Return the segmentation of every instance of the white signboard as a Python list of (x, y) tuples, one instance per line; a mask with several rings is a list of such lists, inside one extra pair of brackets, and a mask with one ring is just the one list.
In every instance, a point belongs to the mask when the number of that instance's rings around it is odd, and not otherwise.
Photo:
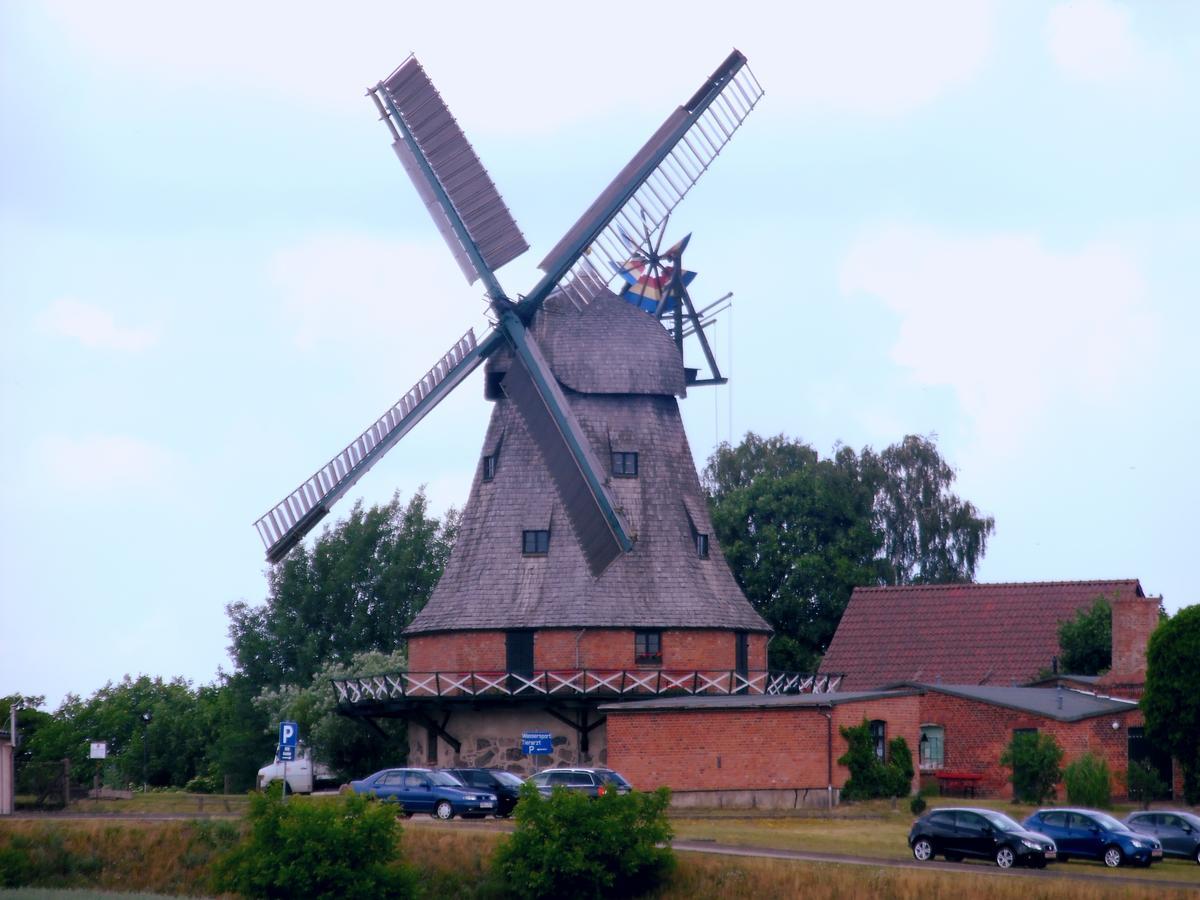
[(90, 744), (90, 759), (105, 759), (107, 755), (107, 744), (103, 741), (92, 741)]

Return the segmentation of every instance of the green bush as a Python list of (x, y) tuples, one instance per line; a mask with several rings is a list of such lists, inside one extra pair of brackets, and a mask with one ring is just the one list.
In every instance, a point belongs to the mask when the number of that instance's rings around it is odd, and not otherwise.
[(607, 793), (594, 801), (579, 792), (556, 790), (545, 799), (532, 784), (524, 785), (515, 813), (516, 831), (498, 848), (494, 866), (507, 894), (531, 900), (566, 897), (577, 898), (627, 897), (647, 893), (662, 885), (674, 867), (674, 855), (668, 844), (674, 835), (666, 816), (670, 793), (664, 787), (652, 793), (632, 792), (628, 794)]
[(1144, 809), (1149, 809), (1149, 804), (1167, 793), (1168, 786), (1155, 769), (1145, 761), (1130, 761), (1127, 771), (1127, 788), (1129, 799), (1141, 803)]
[(913, 815), (921, 815), (927, 807), (927, 804), (924, 798), (920, 793), (911, 798), (910, 803), (910, 810)]
[(1069, 802), (1077, 806), (1104, 808), (1111, 808), (1111, 775), (1106, 761), (1088, 751), (1066, 767), (1063, 777)]
[(1014, 801), (1040, 805), (1055, 796), (1055, 786), (1062, 777), (1061, 763), (1063, 752), (1052, 735), (1035, 732), (1015, 733), (1012, 740), (1002, 753), (999, 764), (1012, 770), (1008, 780), (1013, 783)]
[(221, 792), (223, 785), (220, 784), (216, 775), (197, 775), (188, 781), (184, 788), (185, 792), (203, 794), (216, 794)]
[(217, 890), (255, 898), (332, 897), (344, 898), (411, 897), (415, 892), (415, 876), (400, 863), (398, 805), (382, 804), (352, 793), (327, 800), (283, 800), (278, 782), (265, 794), (252, 794), (248, 817), (250, 829), (245, 839), (215, 865), (214, 879)]
[(0, 888), (12, 888), (30, 884), (33, 880), (33, 866), (27, 853), (21, 848), (14, 846), (0, 847)]
[(840, 733), (848, 742), (848, 750), (837, 762), (850, 770), (850, 777), (841, 790), (841, 798), (847, 800), (861, 800), (888, 797), (903, 797), (911, 793), (911, 783), (914, 772), (911, 752), (904, 737), (898, 737), (888, 742), (888, 759), (886, 763), (877, 759), (869, 723), (865, 718), (859, 726), (840, 728)]

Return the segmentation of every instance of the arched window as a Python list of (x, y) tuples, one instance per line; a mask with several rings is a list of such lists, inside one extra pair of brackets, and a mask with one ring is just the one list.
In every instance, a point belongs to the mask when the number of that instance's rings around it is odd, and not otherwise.
[(882, 762), (886, 762), (886, 723), (881, 720), (872, 720), (869, 725), (874, 751), (877, 758)]
[(944, 767), (944, 727), (937, 725), (922, 725), (919, 743), (919, 766), (921, 770), (938, 769)]

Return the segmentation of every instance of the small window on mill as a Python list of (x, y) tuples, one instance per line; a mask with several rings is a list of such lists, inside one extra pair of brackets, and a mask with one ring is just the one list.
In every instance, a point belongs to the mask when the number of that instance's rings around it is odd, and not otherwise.
[(640, 665), (647, 664), (661, 665), (662, 661), (661, 638), (661, 630), (635, 631), (635, 663)]
[(613, 451), (611, 455), (612, 465), (612, 474), (617, 477), (638, 477), (638, 452)]
[(706, 559), (709, 557), (709, 535), (705, 533), (696, 532), (695, 537), (696, 553), (699, 558)]
[(524, 555), (544, 555), (548, 554), (550, 534), (549, 530), (525, 530), (523, 533), (523, 540), (522, 551)]
[(495, 454), (483, 456), (482, 467), (482, 480), (486, 482), (494, 479), (496, 471), (497, 457)]

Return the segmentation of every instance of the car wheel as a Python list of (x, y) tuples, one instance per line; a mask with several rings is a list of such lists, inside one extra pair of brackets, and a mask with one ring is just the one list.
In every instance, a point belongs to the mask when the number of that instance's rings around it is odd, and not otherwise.
[(1105, 849), (1103, 856), (1103, 861), (1106, 866), (1110, 868), (1116, 868), (1121, 866), (1124, 862), (1124, 855), (1119, 847), (1112, 845)]
[(928, 839), (924, 838), (920, 838), (913, 844), (912, 849), (914, 857), (919, 861), (924, 862), (931, 860), (934, 854), (932, 846)]
[(995, 859), (997, 866), (1003, 869), (1008, 869), (1012, 867), (1015, 861), (1015, 855), (1012, 849), (1006, 846), (1002, 846), (996, 852)]
[(442, 800), (437, 803), (434, 812), (434, 816), (439, 819), (444, 821), (452, 819), (454, 814), (452, 806), (450, 802), (446, 800)]

